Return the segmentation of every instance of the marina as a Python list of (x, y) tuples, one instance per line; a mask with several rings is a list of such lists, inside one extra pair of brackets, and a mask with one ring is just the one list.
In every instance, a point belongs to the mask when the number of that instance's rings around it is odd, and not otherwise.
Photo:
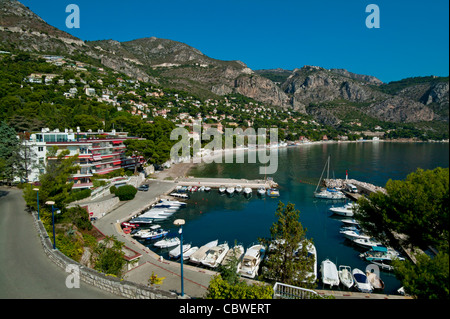
[[(169, 236), (177, 236), (178, 229), (172, 224), (173, 218), (181, 218), (186, 220), (183, 230), (184, 244), (190, 244), (192, 249), (189, 254), (194, 254), (199, 248), (212, 241), (227, 242), (230, 249), (236, 241), (247, 250), (258, 238), (269, 236), (269, 228), (275, 220), (274, 214), (279, 201), (294, 203), (301, 212), (300, 217), (303, 226), (308, 228), (307, 236), (312, 238), (317, 250), (318, 269), (323, 260), (330, 259), (337, 267), (344, 265), (364, 271), (370, 263), (359, 255), (370, 249), (366, 246), (358, 245), (339, 232), (343, 226), (356, 226), (355, 221), (350, 217), (339, 216), (333, 213), (329, 208), (343, 206), (351, 202), (349, 198), (338, 200), (319, 199), (312, 196), (325, 161), (318, 159), (316, 167), (304, 170), (289, 170), (280, 169), (273, 179), (278, 185), (279, 197), (267, 197), (267, 190), (259, 192), (257, 187), (252, 189), (253, 196), (249, 197), (244, 196), (244, 191), (228, 196), (225, 190), (222, 194), (219, 189), (224, 180), (231, 180), (230, 186), (235, 187), (240, 184), (244, 189), (243, 178), (234, 178), (243, 176), (250, 181), (258, 180), (259, 175), (253, 174), (249, 165), (233, 166), (222, 165), (220, 169), (224, 178), (216, 180), (215, 185), (210, 191), (200, 190), (201, 186), (194, 191), (187, 192), (189, 199), (174, 199), (187, 203), (186, 207), (178, 210), (173, 217), (157, 223), (164, 229), (169, 231)], [(380, 279), (384, 284), (384, 290), (374, 290), (373, 298), (386, 298), (386, 294), (390, 296), (398, 296), (398, 290), (401, 286), (391, 271), (382, 268)], [(354, 287), (349, 290), (342, 284), (332, 290), (323, 285), (319, 271), (316, 291), (320, 294), (350, 297), (355, 297), (361, 294), (368, 298), (367, 294), (359, 292)], [(377, 185), (385, 185), (380, 173), (375, 166), (375, 173), (369, 174), (365, 171), (359, 174), (351, 170), (354, 180), (368, 181)], [(302, 166), (302, 159), (295, 152), (300, 152), (301, 148), (288, 148), (287, 152), (280, 157), (281, 167), (287, 167), (292, 157), (296, 158), (296, 167)], [(169, 251), (175, 248), (167, 249), (156, 248), (150, 243), (142, 243), (156, 259), (161, 257), (169, 263), (179, 263), (175, 260), (169, 262)], [(192, 170), (192, 174), (199, 176), (217, 176), (216, 165), (199, 165)], [(200, 263), (192, 263), (183, 255), (187, 268), (193, 271), (208, 274), (215, 269)], [(167, 197), (179, 185), (175, 181), (163, 197)], [(317, 182), (308, 184), (300, 182), (307, 179)], [(347, 165), (341, 171), (346, 172)], [(319, 154), (320, 148), (315, 147)], [(405, 169), (405, 175), (409, 172)]]

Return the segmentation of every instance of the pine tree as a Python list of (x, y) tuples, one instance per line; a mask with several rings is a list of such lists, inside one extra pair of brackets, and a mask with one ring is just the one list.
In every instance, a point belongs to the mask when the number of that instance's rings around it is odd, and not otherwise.
[(262, 275), (267, 279), (293, 285), (311, 288), (315, 285), (315, 279), (311, 274), (313, 271), (314, 257), (308, 254), (308, 248), (313, 244), (312, 240), (306, 238), (307, 229), (302, 226), (299, 220), (300, 211), (295, 209), (295, 205), (290, 203), (285, 205), (280, 201), (277, 210), (275, 214), (278, 219), (272, 226), (270, 230), (271, 235), (271, 239), (259, 239), (269, 248), (267, 258), (262, 269)]

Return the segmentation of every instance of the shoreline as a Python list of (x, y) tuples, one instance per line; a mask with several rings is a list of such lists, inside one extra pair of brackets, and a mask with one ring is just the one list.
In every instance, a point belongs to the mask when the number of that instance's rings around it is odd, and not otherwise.
[(224, 156), (231, 153), (235, 155), (238, 150), (243, 152), (263, 150), (268, 151), (276, 149), (276, 150), (294, 147), (302, 147), (314, 145), (335, 144), (360, 143), (404, 143), (449, 143), (449, 140), (437, 141), (422, 141), (407, 139), (397, 139), (393, 140), (367, 140), (345, 141), (338, 140), (338, 141), (333, 140), (329, 141), (316, 141), (291, 145), (278, 147), (253, 148), (245, 147), (220, 150), (218, 154), (209, 154), (190, 158), (188, 162), (172, 163), (171, 167), (155, 174), (156, 179), (172, 180), (176, 182), (179, 178), (196, 177), (191, 175), (190, 174), (192, 169), (200, 164), (209, 164), (214, 163), (217, 158), (221, 157), (223, 162)]

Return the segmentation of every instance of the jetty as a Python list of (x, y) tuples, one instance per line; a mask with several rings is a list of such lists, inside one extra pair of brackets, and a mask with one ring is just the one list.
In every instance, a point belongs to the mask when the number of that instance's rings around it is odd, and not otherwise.
[(357, 189), (359, 193), (345, 192), (352, 195), (359, 194), (355, 197), (359, 197), (362, 195), (369, 195), (375, 192), (380, 191), (386, 194), (386, 189), (369, 183), (360, 181), (353, 179), (324, 179), (323, 182), (325, 187), (334, 188), (338, 188), (347, 189), (349, 184), (354, 185)]
[(200, 178), (189, 177), (185, 178), (181, 178), (176, 181), (178, 185), (183, 186), (194, 186), (201, 187), (201, 186), (214, 188), (218, 188), (221, 186), (230, 187), (234, 187), (238, 185), (243, 187), (247, 187), (256, 189), (260, 187), (267, 189), (278, 187), (278, 184), (269, 178), (264, 180), (263, 179), (257, 180), (238, 179), (226, 178)]

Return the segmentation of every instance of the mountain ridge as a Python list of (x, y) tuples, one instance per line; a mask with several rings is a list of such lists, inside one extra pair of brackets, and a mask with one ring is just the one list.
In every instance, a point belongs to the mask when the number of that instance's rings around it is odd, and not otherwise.
[[(327, 69), (315, 66), (304, 66), (291, 71), (279, 69), (271, 70), (252, 70), (242, 61), (222, 61), (207, 56), (197, 49), (181, 42), (153, 37), (149, 37), (122, 42), (111, 40), (83, 41), (65, 32), (51, 26), (17, 0), (0, 0), (0, 37), (3, 49), (72, 55), (82, 54), (98, 61), (103, 65), (137, 79), (166, 87), (184, 90), (205, 98), (215, 97), (237, 93), (274, 106), (307, 113), (325, 103), (334, 103), (346, 107), (354, 107), (354, 103), (361, 104), (359, 110), (366, 114), (381, 120), (395, 122), (448, 121), (448, 82), (434, 83), (428, 79), (408, 86), (399, 91), (389, 91), (389, 85), (370, 75), (356, 74), (344, 69)], [(326, 113), (336, 117), (337, 112), (330, 109)]]

